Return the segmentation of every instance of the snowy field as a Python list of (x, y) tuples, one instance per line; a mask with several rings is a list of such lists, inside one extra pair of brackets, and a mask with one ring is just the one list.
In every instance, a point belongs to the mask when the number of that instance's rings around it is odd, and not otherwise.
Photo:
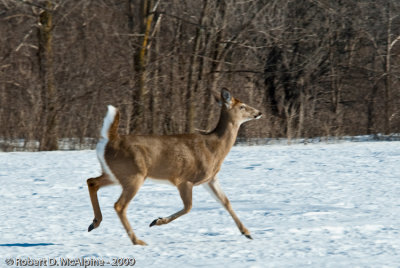
[(77, 258), (102, 259), (106, 262), (112, 262), (114, 258), (135, 258), (137, 267), (240, 267), (400, 267), (400, 142), (343, 142), (338, 144), (280, 145), (247, 147), (243, 146), (234, 147), (225, 162), (219, 176), (221, 185), (239, 217), (252, 234), (254, 240), (249, 240), (240, 234), (228, 213), (201, 186), (194, 188), (192, 212), (167, 225), (148, 228), (149, 224), (157, 217), (166, 216), (181, 209), (182, 205), (177, 190), (171, 186), (146, 182), (129, 207), (128, 217), (137, 235), (150, 245), (146, 247), (132, 246), (112, 206), (121, 193), (119, 185), (99, 190), (99, 198), (103, 214), (103, 221), (100, 227), (89, 233), (87, 228), (94, 218), (85, 179), (99, 175), (100, 168), (94, 151), (78, 151), (23, 153), (0, 153), (0, 267), (6, 267), (5, 259), (44, 259)]

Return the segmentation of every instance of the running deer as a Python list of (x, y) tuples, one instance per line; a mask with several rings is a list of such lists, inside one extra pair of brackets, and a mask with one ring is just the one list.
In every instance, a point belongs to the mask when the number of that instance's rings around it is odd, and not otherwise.
[(102, 187), (119, 183), (122, 187), (122, 193), (114, 207), (131, 241), (136, 245), (147, 245), (144, 241), (140, 240), (134, 233), (126, 216), (128, 205), (147, 178), (168, 182), (178, 188), (183, 204), (183, 209), (169, 216), (158, 218), (151, 222), (150, 227), (166, 224), (189, 212), (192, 206), (192, 187), (202, 184), (222, 204), (232, 217), (241, 233), (251, 240), (252, 238), (249, 231), (242, 223), (234, 212), (228, 199), (221, 189), (217, 177), (223, 161), (234, 144), (240, 125), (245, 122), (254, 119), (260, 119), (261, 112), (232, 97), (230, 92), (226, 89), (222, 89), (220, 96), (215, 96), (222, 106), (218, 124), (213, 131), (199, 133), (161, 136), (153, 135), (118, 135), (118, 129), (120, 112), (112, 106), (108, 106), (108, 111), (105, 117), (101, 133), (101, 138), (96, 148), (97, 156), (102, 168), (102, 175), (98, 177), (87, 180), (91, 200), (94, 212), (94, 219), (88, 230), (89, 232), (98, 227), (102, 220), (102, 216), (96, 192)]

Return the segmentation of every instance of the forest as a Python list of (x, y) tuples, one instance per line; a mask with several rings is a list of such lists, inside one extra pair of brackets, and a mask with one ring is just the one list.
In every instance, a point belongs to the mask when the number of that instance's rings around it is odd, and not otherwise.
[(212, 94), (224, 87), (229, 88), (235, 97), (263, 112), (263, 118), (243, 125), (239, 135), (244, 141), (259, 138), (305, 138), (330, 136), (390, 134), (400, 133), (400, 1), (392, 0), (137, 0), (0, 0), (0, 150), (59, 150), (62, 139), (93, 146), (97, 140), (107, 105), (112, 104), (121, 111), (120, 132), (139, 134), (178, 134), (212, 129), (218, 121), (220, 109)]

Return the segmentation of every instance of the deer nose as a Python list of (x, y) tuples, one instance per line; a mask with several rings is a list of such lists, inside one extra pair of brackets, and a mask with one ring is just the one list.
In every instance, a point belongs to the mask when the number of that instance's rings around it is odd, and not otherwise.
[(260, 112), (259, 112), (253, 117), (256, 119), (258, 119), (262, 117), (262, 113)]

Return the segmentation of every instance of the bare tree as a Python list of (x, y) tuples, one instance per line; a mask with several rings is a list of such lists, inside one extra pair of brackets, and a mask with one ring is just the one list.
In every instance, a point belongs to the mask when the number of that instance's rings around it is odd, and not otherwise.
[(327, 1), (291, 0), (251, 1), (138, 0), (110, 1), (9, 0), (0, 2), (0, 95), (0, 138), (3, 148), (10, 150), (19, 148), (49, 150), (65, 147), (59, 143), (66, 140), (78, 147), (83, 143), (95, 144), (102, 115), (108, 103), (117, 106), (122, 114), (121, 131), (126, 132), (165, 134), (192, 132), (197, 128), (211, 129), (218, 116), (218, 109), (210, 104), (214, 101), (211, 92), (223, 86), (230, 88), (235, 95), (260, 107), (265, 116), (257, 127), (249, 122), (239, 133), (240, 138), (267, 137), (285, 137), (292, 138), (331, 135), (335, 136), (400, 132), (400, 64), (400, 30), (399, 3), (395, 1)]

